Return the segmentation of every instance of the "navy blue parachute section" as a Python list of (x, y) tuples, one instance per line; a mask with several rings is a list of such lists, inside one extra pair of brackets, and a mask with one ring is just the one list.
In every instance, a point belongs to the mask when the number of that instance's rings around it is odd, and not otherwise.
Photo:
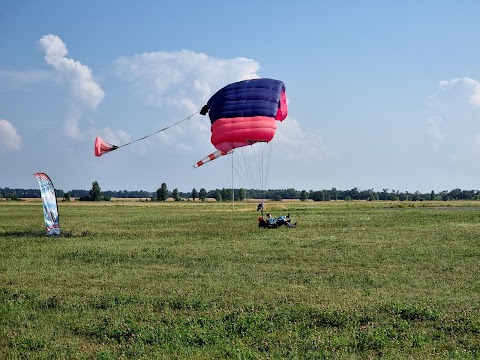
[[(281, 96), (285, 91), (285, 86), (282, 81), (265, 78), (255, 79), (242, 81), (230, 84), (221, 89), (211, 97), (207, 104), (209, 111), (209, 116), (212, 124), (217, 120), (221, 118), (251, 117), (260, 116), (276, 118), (278, 112)], [(206, 113), (205, 110), (201, 113)]]

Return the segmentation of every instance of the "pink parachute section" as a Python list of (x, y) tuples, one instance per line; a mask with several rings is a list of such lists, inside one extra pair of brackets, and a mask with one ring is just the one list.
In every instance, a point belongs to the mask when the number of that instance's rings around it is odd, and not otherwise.
[(279, 107), (276, 115), (275, 120), (284, 121), (288, 114), (288, 107), (287, 103), (286, 92), (284, 91), (282, 91), (280, 96)]
[(277, 126), (275, 119), (271, 117), (263, 116), (256, 116), (254, 117), (220, 118), (213, 123), (211, 129), (212, 130), (211, 141), (216, 148), (221, 151), (227, 152), (233, 149), (254, 144), (258, 142), (270, 142), (274, 136)]
[(104, 154), (114, 150), (118, 148), (118, 146), (110, 144), (106, 142), (102, 139), (100, 137), (96, 137), (95, 142), (94, 150), (95, 154), (95, 156), (99, 157)]
[(194, 168), (200, 167), (206, 163), (216, 159), (217, 158), (225, 155), (230, 154), (234, 151), (232, 150), (226, 152), (224, 151), (217, 150), (203, 159), (197, 162), (193, 167)]

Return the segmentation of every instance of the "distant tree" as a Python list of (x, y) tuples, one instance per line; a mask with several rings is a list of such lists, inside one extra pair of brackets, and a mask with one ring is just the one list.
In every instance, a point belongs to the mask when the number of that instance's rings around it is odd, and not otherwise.
[(224, 189), (221, 190), (221, 196), (223, 201), (226, 201), (231, 200), (231, 189), (222, 188)]
[(102, 200), (101, 197), (101, 189), (98, 182), (97, 181), (93, 181), (95, 182), (92, 182), (92, 187), (90, 191), (89, 192), (89, 197), (91, 201), (98, 201)]
[(353, 188), (354, 189), (349, 190), (347, 196), (351, 197), (350, 198), (350, 200), (358, 200), (359, 198), (359, 191), (357, 187)]
[(322, 191), (315, 191), (313, 194), (312, 199), (315, 201), (324, 201), (325, 199), (324, 192)]
[(420, 194), (418, 190), (413, 194), (412, 200), (415, 201), (419, 201), (420, 199)]
[(180, 201), (181, 199), (179, 195), (179, 192), (177, 188), (175, 188), (172, 192), (172, 196), (175, 201)]
[(166, 201), (168, 196), (168, 191), (166, 183), (162, 183), (160, 188), (158, 189), (157, 190), (157, 200), (160, 201)]
[(205, 201), (207, 197), (207, 192), (205, 188), (201, 188), (199, 192), (199, 198), (201, 201)]
[(379, 195), (379, 200), (388, 200), (389, 195), (388, 193), (389, 189), (388, 188), (384, 188), (386, 189), (383, 189), (381, 193)]
[(324, 201), (330, 201), (331, 199), (331, 195), (330, 191), (325, 191), (327, 190), (323, 191), (324, 195)]
[(239, 195), (238, 197), (240, 201), (242, 201), (246, 199), (247, 197), (246, 190), (244, 188), (240, 188), (238, 193)]
[(450, 195), (451, 199), (455, 200), (464, 199), (464, 197), (462, 193), (462, 190), (458, 188), (451, 190)]
[(68, 193), (65, 193), (63, 197), (64, 201), (68, 201), (67, 202), (71, 201), (71, 197), (70, 192), (66, 192)]
[(215, 199), (216, 201), (220, 201), (224, 200), (222, 198), (222, 191), (220, 189), (216, 189), (215, 192)]
[(336, 188), (334, 187), (332, 187), (331, 192), (333, 196), (335, 201), (339, 200), (338, 199), (338, 192)]
[(19, 200), (19, 196), (15, 193), (10, 193), (8, 197), (10, 200), (17, 201)]
[(194, 202), (197, 197), (198, 199), (198, 193), (196, 189), (194, 187), (192, 190), (192, 199)]
[(309, 195), (306, 190), (302, 190), (300, 194), (300, 199), (301, 201), (305, 201), (307, 200)]
[(378, 200), (378, 193), (374, 191), (372, 190), (374, 189), (371, 189), (366, 191), (367, 195), (367, 200), (370, 201)]
[(286, 199), (294, 199), (298, 198), (298, 192), (293, 188), (288, 188), (286, 191), (285, 190), (281, 196)]

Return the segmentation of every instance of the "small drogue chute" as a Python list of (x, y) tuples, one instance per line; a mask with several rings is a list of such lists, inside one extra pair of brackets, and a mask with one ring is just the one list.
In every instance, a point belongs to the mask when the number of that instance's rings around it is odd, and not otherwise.
[[(203, 115), (209, 114), (211, 125), (211, 142), (218, 151), (213, 153), (207, 157), (211, 160), (230, 153), (235, 149), (259, 143), (267, 143), (272, 140), (277, 128), (277, 121), (283, 121), (287, 116), (288, 111), (285, 87), (283, 81), (265, 78), (246, 80), (230, 84), (221, 89), (214, 94), (199, 113)], [(206, 163), (203, 159), (193, 166), (198, 167)]]
[(118, 149), (118, 146), (110, 144), (99, 137), (96, 137), (95, 142), (95, 149), (94, 147), (95, 156), (99, 157), (100, 156), (111, 151)]
[(46, 228), (47, 235), (60, 235), (59, 217), (54, 185), (48, 175), (44, 173), (35, 173), (34, 175), (37, 179), (39, 184), (43, 206), (45, 224)]

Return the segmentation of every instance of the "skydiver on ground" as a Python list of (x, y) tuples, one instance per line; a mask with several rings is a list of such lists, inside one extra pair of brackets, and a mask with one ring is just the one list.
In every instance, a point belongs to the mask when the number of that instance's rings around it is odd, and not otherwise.
[(256, 212), (257, 211), (262, 211), (262, 213), (264, 209), (264, 205), (265, 205), (263, 201), (262, 202), (258, 204)]
[(273, 218), (270, 213), (267, 213), (267, 223), (271, 225), (277, 224), (281, 224), (286, 225), (290, 228), (296, 227), (297, 223), (291, 224), (291, 221), (290, 216), (288, 213), (287, 216), (282, 215), (277, 218)]

